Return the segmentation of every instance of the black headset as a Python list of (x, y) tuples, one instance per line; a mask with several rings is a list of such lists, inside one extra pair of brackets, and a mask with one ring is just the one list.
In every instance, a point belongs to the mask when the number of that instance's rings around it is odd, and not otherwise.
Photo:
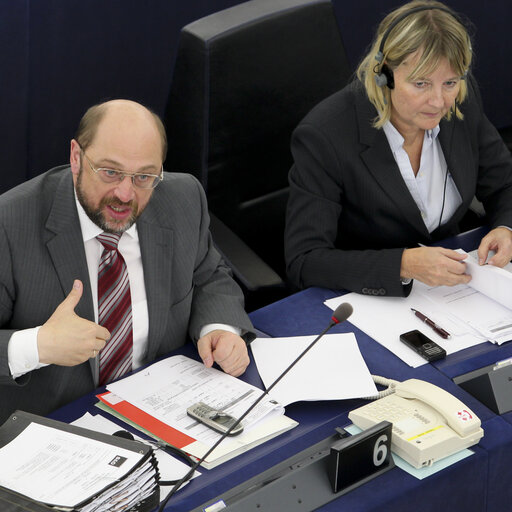
[(428, 10), (438, 10), (446, 12), (456, 19), (463, 27), (464, 25), (459, 17), (453, 12), (447, 8), (439, 6), (419, 6), (403, 13), (390, 25), (382, 37), (378, 52), (375, 57), (378, 63), (374, 68), (376, 84), (380, 87), (386, 86), (390, 89), (394, 89), (394, 80), (393, 71), (384, 63), (383, 65), (383, 52), (385, 43), (392, 29), (405, 18), (417, 12)]

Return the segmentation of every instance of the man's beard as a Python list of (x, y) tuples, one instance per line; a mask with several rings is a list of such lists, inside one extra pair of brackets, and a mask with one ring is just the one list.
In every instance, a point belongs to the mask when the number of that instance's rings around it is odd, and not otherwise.
[[(85, 212), (92, 222), (102, 229), (105, 232), (113, 234), (120, 234), (129, 229), (136, 221), (139, 215), (138, 210), (138, 205), (137, 201), (133, 200), (125, 203), (114, 197), (106, 197), (102, 198), (97, 208), (94, 208), (90, 205), (82, 187), (82, 167), (80, 169), (77, 180), (76, 191), (77, 197)], [(103, 209), (107, 206), (122, 207), (130, 207), (132, 211), (130, 217), (122, 221), (111, 220), (107, 221), (103, 213)], [(115, 226), (117, 222), (119, 225)]]

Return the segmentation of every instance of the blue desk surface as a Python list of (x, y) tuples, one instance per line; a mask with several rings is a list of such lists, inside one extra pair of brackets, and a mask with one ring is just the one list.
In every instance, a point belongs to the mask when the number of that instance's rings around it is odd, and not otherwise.
[[(382, 512), (406, 512), (455, 511), (455, 505), (468, 512), (480, 512), (486, 509), (486, 483), (489, 479), (490, 457), (489, 451), (478, 446), (472, 456), (423, 481), (417, 480), (397, 467), (378, 478), (322, 507), (321, 511)], [(296, 428), (212, 470), (202, 470), (202, 476), (191, 482), (176, 494), (169, 502), (165, 510), (186, 511), (194, 508), (323, 439), (332, 435), (336, 427), (349, 425), (348, 412), (359, 405), (359, 400), (304, 402), (287, 406), (286, 414), (300, 423)], [(463, 398), (453, 383), (429, 364), (416, 370), (411, 369), (379, 345), (376, 345), (370, 358), (365, 356), (371, 371), (404, 379), (414, 376), (434, 383), (448, 389)], [(98, 410), (94, 392), (52, 413), (53, 418), (68, 422), (73, 421), (88, 411), (92, 414), (104, 414), (127, 429), (120, 421)], [(496, 433), (492, 439), (509, 438), (512, 447), (512, 426), (495, 417), (489, 412), (483, 427), (487, 431), (487, 423), (491, 422)], [(244, 376), (245, 381), (261, 386), (261, 381), (253, 362)], [(195, 348), (188, 346), (178, 352), (195, 358)], [(356, 332), (357, 339), (364, 346), (372, 340), (365, 340)], [(464, 493), (455, 499), (453, 489), (464, 489)], [(349, 324), (335, 328), (339, 331), (351, 330)], [(499, 452), (503, 443), (493, 447)], [(425, 494), (426, 485), (432, 495)], [(472, 402), (467, 404), (476, 410)], [(367, 348), (362, 348), (364, 354)]]
[[(350, 323), (335, 326), (332, 332), (354, 332), (363, 355), (371, 373), (402, 380), (414, 377), (431, 382), (449, 391), (469, 406), (481, 419), (485, 435), (471, 456), (424, 480), (418, 480), (397, 467), (351, 492), (322, 507), (320, 511), (377, 512), (429, 512), (433, 511), (502, 512), (511, 509), (512, 489), (508, 481), (512, 473), (510, 462), (512, 458), (512, 412), (499, 417), (452, 382), (451, 377), (486, 365), (512, 354), (512, 343), (499, 347), (486, 343), (449, 356), (442, 363), (429, 364), (413, 369)], [(202, 470), (202, 476), (188, 484), (169, 501), (166, 510), (186, 511), (196, 507), (334, 433), (335, 427), (349, 425), (348, 412), (361, 404), (360, 400), (301, 402), (287, 406), (286, 414), (299, 422), (298, 427), (212, 470)], [(325, 299), (340, 295), (337, 291), (310, 288), (250, 314), (256, 328), (273, 337), (317, 334), (329, 323), (331, 312), (323, 303)], [(52, 417), (69, 422), (77, 418), (87, 411), (93, 414), (102, 414), (95, 406), (95, 394), (90, 394), (55, 412)], [(453, 247), (474, 248), (481, 236), (481, 231), (476, 231), (454, 240)], [(253, 361), (242, 378), (256, 386), (263, 387)], [(178, 352), (197, 358), (195, 348), (187, 345)]]

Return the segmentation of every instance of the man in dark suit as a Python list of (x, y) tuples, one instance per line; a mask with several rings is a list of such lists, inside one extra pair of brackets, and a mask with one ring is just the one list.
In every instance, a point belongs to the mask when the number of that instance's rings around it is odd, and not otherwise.
[(291, 145), (295, 163), (290, 172), (290, 196), (288, 205), (285, 247), (288, 276), (299, 287), (318, 286), (348, 290), (370, 295), (408, 296), (415, 278), (432, 286), (468, 283), (471, 277), (465, 273), (464, 255), (442, 247), (424, 247), (459, 232), (459, 224), (475, 195), (483, 202), (491, 231), (481, 242), (478, 252), (480, 261), (503, 267), (510, 260), (512, 252), (512, 157), (496, 130), (485, 116), (477, 86), (469, 73), (472, 51), (469, 35), (457, 16), (440, 2), (417, 0), (396, 9), (385, 18), (379, 27), (372, 47), (359, 66), (357, 78), (341, 91), (324, 100), (307, 115), (294, 132)]
[(182, 345), (189, 339), (196, 341), (199, 354), (207, 367), (217, 362), (224, 371), (236, 376), (242, 374), (249, 362), (246, 343), (242, 337), (251, 338), (252, 325), (244, 311), (242, 294), (212, 244), (205, 194), (199, 183), (191, 175), (163, 173), (166, 149), (165, 131), (158, 117), (142, 106), (131, 101), (117, 100), (90, 108), (82, 120), (75, 139), (71, 142), (70, 165), (56, 168), (4, 194), (0, 202), (0, 422), (17, 408), (44, 414), (92, 390), (98, 385), (101, 369), (100, 358), (115, 335), (98, 323), (98, 267), (104, 248), (96, 237), (103, 232), (120, 235), (118, 250), (125, 262), (131, 296), (132, 331), (128, 369), (138, 367)]

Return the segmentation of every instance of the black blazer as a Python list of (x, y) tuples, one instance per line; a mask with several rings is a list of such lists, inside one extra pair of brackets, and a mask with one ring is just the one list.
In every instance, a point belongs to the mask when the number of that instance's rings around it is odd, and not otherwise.
[(473, 81), (468, 80), (468, 97), (460, 107), (465, 119), (441, 120), (439, 138), (449, 170), (462, 198), (462, 203), (449, 221), (431, 234), (427, 231), (419, 210), (402, 178), (383, 130), (372, 128), (377, 113), (359, 82), (355, 81), (317, 105), (303, 120), (292, 134), (292, 151), (295, 162), (289, 173), (290, 189), (285, 236), (285, 254), (289, 279), (299, 287), (318, 286), (378, 295), (407, 296), (411, 288), (400, 284), (400, 269), (403, 250), (421, 243), (428, 244), (459, 232), (458, 224), (468, 209), (474, 195), (483, 202), (491, 227), (502, 225), (512, 226), (512, 157), (496, 130), (484, 115), (478, 90)]

